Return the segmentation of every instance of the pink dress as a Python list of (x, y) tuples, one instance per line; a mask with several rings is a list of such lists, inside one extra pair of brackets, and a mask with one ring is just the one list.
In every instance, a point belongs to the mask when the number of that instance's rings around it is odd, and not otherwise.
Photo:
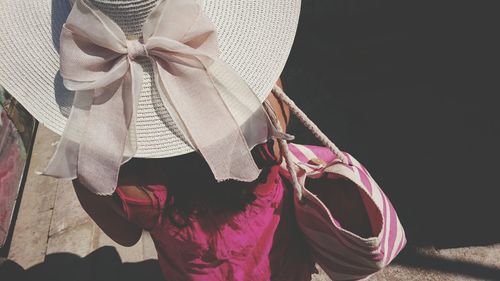
[[(371, 177), (358, 162), (353, 160), (348, 171), (357, 171), (360, 181), (353, 178), (363, 189), (365, 206), (376, 237), (363, 238), (345, 230), (337, 223), (333, 214), (331, 219), (314, 211), (317, 206), (310, 209), (301, 207), (300, 216), (301, 228), (297, 225), (296, 212), (291, 185), (284, 169), (277, 165), (272, 166), (265, 182), (259, 183), (254, 192), (257, 199), (247, 206), (246, 210), (232, 216), (228, 219), (209, 214), (205, 215), (203, 221), (193, 219), (192, 224), (182, 228), (175, 227), (161, 210), (165, 207), (168, 190), (164, 185), (149, 185), (145, 187), (154, 193), (154, 200), (132, 198), (128, 197), (117, 187), (117, 194), (122, 202), (123, 209), (130, 221), (150, 232), (156, 248), (161, 269), (166, 280), (195, 281), (225, 280), (232, 281), (264, 281), (271, 280), (296, 281), (311, 280), (311, 274), (316, 273), (315, 262), (324, 264), (326, 272), (337, 280), (356, 280), (363, 279), (384, 267), (399, 253), (406, 243), (404, 232), (392, 206), (385, 195), (374, 182), (369, 184)], [(307, 155), (330, 161), (334, 155), (325, 148), (310, 146), (298, 146), (289, 144), (291, 151), (299, 160)], [(310, 240), (306, 242), (303, 231), (307, 231)]]
[[(123, 208), (130, 221), (149, 231), (156, 247), (160, 266), (166, 280), (194, 280), (198, 281), (223, 280), (234, 281), (247, 280), (256, 281), (273, 280), (294, 281), (311, 280), (311, 274), (316, 272), (314, 261), (310, 257), (306, 245), (293, 217), (291, 193), (287, 192), (290, 187), (288, 182), (279, 175), (279, 166), (275, 165), (271, 169), (266, 182), (259, 184), (254, 191), (258, 198), (245, 209), (223, 225), (215, 225), (220, 229), (213, 234), (209, 224), (195, 220), (189, 226), (178, 228), (170, 223), (169, 219), (158, 210), (164, 207), (168, 190), (162, 185), (149, 185), (145, 187), (154, 193), (155, 201), (127, 197), (118, 187), (117, 192), (123, 203)], [(217, 217), (210, 217), (210, 221), (215, 222), (222, 220)]]

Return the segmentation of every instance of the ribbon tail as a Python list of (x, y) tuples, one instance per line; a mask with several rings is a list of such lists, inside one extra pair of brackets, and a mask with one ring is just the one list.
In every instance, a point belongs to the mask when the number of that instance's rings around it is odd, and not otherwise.
[(118, 179), (119, 172), (126, 146), (129, 127), (132, 119), (133, 112), (133, 102), (132, 75), (129, 70), (123, 77), (124, 78), (114, 82), (108, 86), (100, 89), (96, 89), (96, 96), (108, 99), (105, 101), (100, 101), (96, 98), (93, 103), (86, 126), (87, 128), (85, 137), (83, 136), (78, 157), (77, 176), (81, 183), (89, 189), (93, 193), (101, 195), (109, 195), (113, 193), (116, 188)]
[(208, 74), (210, 75), (212, 82), (215, 87), (240, 128), (250, 150), (257, 145), (265, 142), (271, 137), (289, 138), (281, 134), (275, 128), (269, 116), (265, 110), (257, 96), (244, 80), (227, 64), (221, 60), (217, 59), (207, 67)]
[(202, 58), (195, 58), (200, 62), (200, 66), (190, 66), (182, 63), (172, 64), (168, 66), (169, 71), (164, 69), (160, 60), (156, 65), (155, 70), (158, 74), (157, 84), (162, 96), (162, 100), (173, 116), (181, 120), (176, 122), (195, 148), (199, 151), (206, 161), (218, 182), (232, 179), (247, 182), (253, 181), (259, 176), (260, 171), (255, 162), (250, 150), (255, 144), (266, 142), (269, 132), (268, 123), (269, 121), (261, 103), (246, 83), (230, 67), (219, 60), (206, 60)]
[[(275, 135), (275, 130), (270, 119), (257, 96), (245, 81), (227, 64), (220, 59), (216, 59), (211, 64), (207, 66), (207, 72), (210, 77), (212, 82), (238, 127), (238, 132), (245, 142), (246, 146), (235, 146), (235, 150), (231, 154), (227, 153), (231, 161), (227, 174), (232, 175), (236, 175), (240, 174), (244, 175), (250, 171), (249, 167), (255, 163), (251, 151), (256, 145), (267, 142), (270, 137)], [(248, 175), (244, 181), (252, 181)], [(258, 168), (252, 167), (253, 172)]]
[(77, 177), (78, 155), (81, 141), (88, 118), (93, 98), (93, 90), (83, 90), (79, 91), (75, 91), (74, 96), (73, 105), (62, 135), (54, 153), (53, 154), (46, 167), (40, 174), (43, 175), (63, 179), (74, 179)]
[(142, 67), (138, 64), (134, 62), (130, 62), (131, 84), (131, 91), (124, 93), (124, 97), (126, 113), (126, 118), (130, 120), (128, 127), (128, 132), (124, 151), (122, 161), (121, 163), (123, 164), (129, 161), (136, 154), (137, 148), (136, 120), (139, 97), (141, 91), (142, 83), (143, 71)]

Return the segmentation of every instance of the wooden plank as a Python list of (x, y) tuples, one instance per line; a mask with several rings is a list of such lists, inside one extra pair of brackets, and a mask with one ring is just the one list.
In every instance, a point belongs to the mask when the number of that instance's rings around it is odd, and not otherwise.
[(28, 220), (25, 218), (17, 221), (14, 231), (14, 233), (10, 249), (8, 259), (12, 260), (24, 268), (28, 268), (43, 262), (45, 259), (50, 221), (52, 215), (52, 211), (46, 211), (38, 214), (35, 218)]
[(158, 257), (156, 249), (153, 241), (149, 233), (150, 232), (144, 231), (141, 240), (142, 238), (143, 247), (144, 259), (158, 259)]
[(94, 224), (89, 218), (85, 223), (70, 227), (53, 235), (49, 237), (46, 254), (49, 255), (50, 254), (62, 252), (68, 252), (83, 257), (89, 254), (92, 250), (92, 235)]
[(51, 143), (59, 138), (40, 124), (35, 141), (30, 166), (26, 180), (19, 212), (15, 222), (14, 231), (8, 258), (16, 262), (20, 265), (25, 268), (32, 266), (40, 262), (43, 262), (46, 251), (51, 218), (55, 201), (56, 189), (59, 180), (48, 177), (39, 176), (35, 172), (44, 168), (51, 155), (52, 148)]
[(54, 206), (53, 215), (51, 223), (49, 235), (53, 235), (59, 232), (75, 226), (77, 226), (89, 220), (88, 214), (84, 211), (79, 202), (73, 187), (70, 180), (61, 180), (58, 184), (56, 198)]

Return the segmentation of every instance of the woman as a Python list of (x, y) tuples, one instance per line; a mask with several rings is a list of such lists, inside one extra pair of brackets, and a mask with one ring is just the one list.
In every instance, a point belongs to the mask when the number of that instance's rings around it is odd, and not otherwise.
[[(404, 245), (404, 235), (393, 208), (365, 169), (351, 156), (339, 150), (283, 93), (280, 81), (275, 81), (285, 65), (295, 35), (301, 4), (300, 0), (246, 1), (219, 0), (123, 0), (23, 1), (5, 0), (0, 19), (0, 82), (41, 122), (62, 136), (43, 175), (72, 180), (82, 206), (103, 230), (119, 244), (130, 246), (137, 242), (143, 230), (149, 231), (157, 249), (160, 267), (167, 280), (310, 280), (317, 261), (335, 280), (351, 280), (365, 278), (389, 263)], [(292, 151), (285, 141), (293, 138), (285, 133), (291, 111), (325, 144), (301, 155), (300, 151)]]
[[(265, 145), (254, 148), (269, 152), (266, 161), (257, 161), (264, 168), (258, 181), (247, 183), (232, 181), (216, 184), (210, 180), (209, 170), (195, 154), (176, 158), (158, 159), (135, 159), (123, 166), (120, 172), (119, 186), (114, 197), (105, 197), (93, 194), (74, 180), (74, 187), (82, 206), (105, 233), (118, 243), (125, 246), (132, 246), (140, 239), (143, 229), (153, 230), (152, 237), (159, 252), (159, 262), (167, 280), (309, 280), (315, 271), (314, 262), (309, 255), (306, 246), (293, 218), (290, 184), (277, 173), (278, 166), (283, 159), (276, 141), (271, 149), (261, 149)], [(345, 228), (364, 237), (371, 235), (370, 224), (358, 190), (352, 183), (345, 182), (343, 188), (336, 189), (336, 194), (328, 193), (328, 198), (321, 197), (322, 180), (318, 180), (309, 185), (309, 189), (317, 194), (328, 206)], [(283, 128), (287, 126), (290, 117), (289, 108), (270, 93), (268, 99)], [(233, 224), (232, 229), (259, 232), (257, 241), (233, 242), (236, 238), (242, 240), (252, 239), (252, 235), (229, 231), (227, 226)], [(269, 217), (269, 210), (275, 211), (276, 204), (281, 205), (276, 214)], [(252, 226), (249, 221), (260, 221), (266, 225)], [(258, 159), (262, 154), (254, 154)], [(172, 197), (166, 201), (167, 194)], [(282, 86), (279, 80), (276, 85)], [(162, 206), (158, 209), (159, 200)], [(349, 212), (345, 211), (348, 204)], [(281, 183), (272, 185), (277, 181)]]

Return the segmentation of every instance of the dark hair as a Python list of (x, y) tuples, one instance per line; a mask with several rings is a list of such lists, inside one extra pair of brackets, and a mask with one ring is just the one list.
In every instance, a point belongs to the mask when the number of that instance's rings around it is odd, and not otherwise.
[[(258, 178), (252, 182), (241, 182), (234, 180), (229, 180), (217, 183), (206, 162), (196, 152), (176, 157), (175, 158), (175, 167), (165, 172), (167, 181), (166, 185), (168, 189), (166, 202), (163, 211), (172, 224), (180, 228), (189, 225), (193, 216), (202, 216), (206, 214), (212, 214), (217, 215), (224, 214), (229, 216), (236, 213), (244, 211), (247, 205), (253, 202), (256, 198), (254, 191), (259, 184), (265, 182), (273, 165), (277, 164), (273, 156), (272, 162), (263, 163), (256, 161), (258, 165), (262, 170)], [(265, 144), (272, 155), (272, 148), (273, 142), (271, 141)], [(256, 146), (252, 152), (254, 157), (259, 154), (253, 152), (261, 147)]]

